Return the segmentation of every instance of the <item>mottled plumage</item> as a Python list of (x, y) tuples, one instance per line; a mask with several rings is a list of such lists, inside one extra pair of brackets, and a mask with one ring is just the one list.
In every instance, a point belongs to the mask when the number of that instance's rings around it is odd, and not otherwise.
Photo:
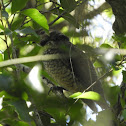
[[(54, 31), (49, 34), (51, 35), (44, 34), (42, 38), (41, 45), (42, 46), (46, 46), (46, 48), (43, 54), (45, 55), (48, 54), (58, 54), (62, 56), (58, 59), (57, 59), (46, 61), (43, 62), (44, 66), (45, 69), (52, 78), (59, 84), (64, 88), (73, 93), (76, 92), (80, 91), (82, 92), (90, 86), (93, 82), (97, 80), (97, 76), (94, 68), (93, 65), (88, 56), (86, 53), (84, 53), (69, 41), (68, 37), (67, 37), (61, 33), (56, 31)], [(99, 93), (104, 97), (103, 94), (100, 81), (98, 81), (97, 84), (90, 89)], [(93, 110), (95, 107), (94, 102), (90, 100), (84, 100), (87, 105), (90, 106)]]

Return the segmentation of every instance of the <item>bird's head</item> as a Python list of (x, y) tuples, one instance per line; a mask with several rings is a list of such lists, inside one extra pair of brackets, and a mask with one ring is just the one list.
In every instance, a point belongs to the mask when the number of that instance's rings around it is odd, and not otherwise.
[(50, 46), (58, 46), (64, 44), (65, 41), (69, 41), (69, 38), (63, 34), (57, 31), (53, 31), (49, 33), (51, 34), (47, 35), (45, 32), (42, 36), (41, 35), (42, 39), (40, 43), (41, 46), (49, 45)]

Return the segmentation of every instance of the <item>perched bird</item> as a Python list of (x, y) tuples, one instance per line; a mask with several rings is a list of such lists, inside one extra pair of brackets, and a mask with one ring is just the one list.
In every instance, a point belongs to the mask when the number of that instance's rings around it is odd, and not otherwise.
[[(78, 92), (82, 92), (86, 89), (94, 82), (97, 80), (97, 76), (94, 68), (92, 63), (89, 58), (88, 55), (74, 45), (70, 42), (68, 37), (59, 32), (55, 31), (51, 31), (49, 35), (45, 34), (43, 36), (40, 45), (41, 43), (41, 46), (45, 47), (45, 49), (43, 53), (44, 55), (49, 54), (58, 54), (62, 56), (58, 59), (56, 59), (45, 61), (43, 61), (44, 67), (48, 74), (61, 86), (69, 91), (73, 93)], [(98, 81), (95, 85), (90, 88), (90, 90), (97, 92), (103, 97), (104, 97), (101, 83)], [(94, 101), (90, 100), (84, 100), (84, 101), (92, 110), (96, 110), (96, 105), (95, 107)], [(99, 102), (98, 102), (99, 105), (103, 103)]]

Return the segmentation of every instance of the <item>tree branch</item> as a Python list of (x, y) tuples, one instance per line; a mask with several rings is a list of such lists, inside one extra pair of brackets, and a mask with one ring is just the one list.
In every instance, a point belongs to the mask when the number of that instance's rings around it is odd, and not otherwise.
[(115, 22), (113, 24), (113, 29), (117, 35), (120, 34), (126, 33), (126, 1), (124, 0), (106, 0), (111, 6), (114, 14), (115, 16)]
[(39, 61), (45, 61), (55, 59), (59, 59), (60, 57), (60, 55), (56, 54), (52, 54), (54, 55), (40, 55), (27, 57), (21, 58), (17, 58), (13, 59), (0, 62), (0, 67), (4, 67), (17, 64), (25, 63)]
[(87, 15), (84, 16), (84, 19), (90, 19), (94, 18), (94, 17), (102, 12), (106, 9), (111, 8), (111, 6), (106, 2), (104, 2), (99, 8), (95, 9), (87, 14)]

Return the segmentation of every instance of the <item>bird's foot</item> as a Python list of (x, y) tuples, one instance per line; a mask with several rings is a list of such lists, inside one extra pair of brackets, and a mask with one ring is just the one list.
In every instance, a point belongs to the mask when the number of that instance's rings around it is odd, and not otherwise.
[(48, 93), (48, 96), (52, 90), (52, 92), (56, 92), (62, 94), (63, 94), (63, 90), (67, 90), (65, 88), (58, 86), (55, 86), (51, 87)]

